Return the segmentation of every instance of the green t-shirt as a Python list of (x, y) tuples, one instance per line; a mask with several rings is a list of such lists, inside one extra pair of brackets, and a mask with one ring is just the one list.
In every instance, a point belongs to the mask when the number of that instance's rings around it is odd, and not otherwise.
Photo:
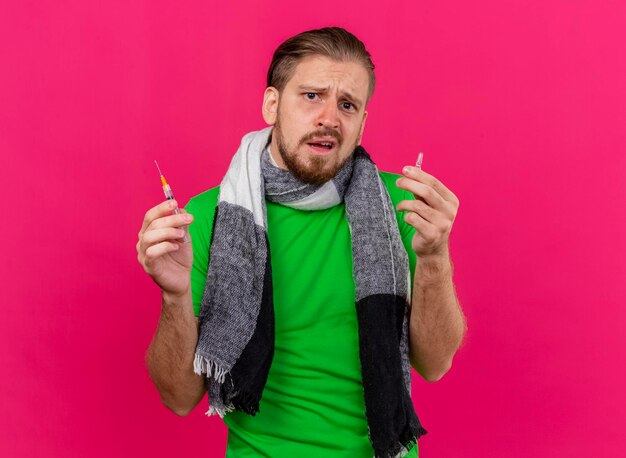
[[(327, 209), (312, 211), (298, 210), (266, 200), (268, 232), (271, 258), (275, 320), (275, 349), (272, 363), (260, 403), (260, 410), (254, 417), (240, 412), (230, 412), (223, 418), (229, 430), (226, 457), (237, 457), (372, 457), (373, 450), (369, 441), (360, 368), (357, 319), (355, 307), (355, 286), (352, 273), (351, 237), (343, 203)], [(198, 316), (206, 281), (210, 240), (219, 191), (219, 185), (193, 197), (185, 208), (195, 218), (189, 229), (192, 238), (194, 259), (191, 275), (191, 286), (195, 315)], [(395, 211), (404, 246), (408, 254), (412, 280), (415, 269), (416, 256), (410, 245), (415, 229), (404, 221), (402, 212)], [(395, 206), (402, 200), (414, 200), (413, 194), (396, 187), (395, 182), (401, 175), (378, 171)], [(419, 448), (415, 445), (407, 456), (417, 457)]]

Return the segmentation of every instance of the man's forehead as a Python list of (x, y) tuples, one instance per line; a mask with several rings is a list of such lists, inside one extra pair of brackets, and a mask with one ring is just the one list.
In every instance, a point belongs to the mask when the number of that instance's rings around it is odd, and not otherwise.
[(287, 85), (293, 88), (305, 90), (309, 89), (338, 90), (343, 93), (348, 94), (362, 102), (366, 100), (369, 87), (369, 74), (362, 64), (355, 61), (338, 61), (322, 56), (309, 56), (300, 61), (296, 67), (292, 76)]

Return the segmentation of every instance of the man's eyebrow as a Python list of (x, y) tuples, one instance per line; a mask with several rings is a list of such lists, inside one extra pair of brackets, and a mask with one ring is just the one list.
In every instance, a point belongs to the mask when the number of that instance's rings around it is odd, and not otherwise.
[(299, 90), (309, 90), (317, 92), (323, 92), (327, 91), (328, 87), (317, 86), (309, 84), (301, 84), (297, 86)]
[[(310, 85), (311, 84), (301, 84), (297, 86), (298, 90), (302, 90), (314, 92), (319, 92), (323, 93), (327, 92), (328, 88), (326, 87)], [(362, 106), (362, 102), (358, 98), (354, 96), (348, 91), (342, 91), (341, 94), (344, 98), (348, 99), (351, 103), (353, 103), (358, 106)]]

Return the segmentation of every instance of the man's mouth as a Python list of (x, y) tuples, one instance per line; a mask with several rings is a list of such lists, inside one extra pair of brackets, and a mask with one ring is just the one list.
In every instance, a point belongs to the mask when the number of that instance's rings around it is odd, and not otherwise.
[(333, 149), (333, 145), (331, 144), (317, 143), (308, 143), (308, 144), (313, 151), (320, 154), (328, 154)]
[(336, 141), (332, 140), (327, 141), (314, 139), (316, 140), (311, 142), (307, 142), (312, 151), (319, 154), (327, 154), (335, 149), (336, 145)]

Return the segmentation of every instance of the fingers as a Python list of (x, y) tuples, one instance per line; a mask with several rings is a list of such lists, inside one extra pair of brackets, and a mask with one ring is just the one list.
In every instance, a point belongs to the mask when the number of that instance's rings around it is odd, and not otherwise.
[(193, 215), (188, 213), (183, 209), (179, 209), (181, 214), (170, 214), (177, 206), (176, 200), (167, 200), (157, 205), (146, 212), (141, 229), (138, 235), (138, 241), (136, 247), (138, 253), (138, 257), (140, 262), (154, 258), (175, 250), (179, 249), (179, 243), (175, 242), (182, 242), (185, 236), (185, 226), (188, 226), (193, 220)]
[(422, 198), (426, 203), (435, 208), (443, 208), (445, 203), (444, 199), (434, 189), (427, 185), (411, 178), (401, 177), (396, 182), (396, 186), (402, 189), (409, 191), (415, 195), (416, 199)]
[(396, 207), (396, 211), (406, 211), (415, 213), (425, 220), (431, 223), (436, 223), (438, 218), (440, 218), (440, 213), (439, 213), (425, 203), (419, 200), (402, 200)]
[(404, 221), (408, 224), (415, 228), (418, 233), (423, 236), (434, 226), (427, 221), (418, 214), (413, 212), (410, 212), (404, 215)]
[(165, 228), (153, 229), (149, 230), (144, 233), (141, 239), (141, 244), (147, 247), (147, 246), (155, 244), (164, 241), (175, 241), (183, 238), (185, 233), (183, 229), (176, 228), (172, 227), (163, 227)]
[(178, 250), (180, 246), (178, 243), (174, 243), (165, 241), (148, 247), (145, 253), (145, 261), (149, 263), (150, 261), (159, 257), (167, 253)]
[(433, 176), (424, 171), (420, 168), (415, 166), (405, 166), (403, 169), (403, 174), (407, 177), (422, 183), (430, 187), (440, 196), (445, 200), (457, 205), (458, 207), (459, 200), (443, 183)]
[(144, 232), (153, 221), (157, 219), (167, 215), (174, 210), (177, 206), (177, 201), (172, 199), (173, 200), (166, 200), (157, 205), (146, 212), (141, 229), (140, 230), (140, 235)]
[(169, 227), (181, 227), (189, 225), (193, 220), (193, 216), (187, 213), (183, 213), (181, 209), (181, 213), (162, 217), (155, 219), (148, 227), (145, 232), (153, 230), (158, 229)]

